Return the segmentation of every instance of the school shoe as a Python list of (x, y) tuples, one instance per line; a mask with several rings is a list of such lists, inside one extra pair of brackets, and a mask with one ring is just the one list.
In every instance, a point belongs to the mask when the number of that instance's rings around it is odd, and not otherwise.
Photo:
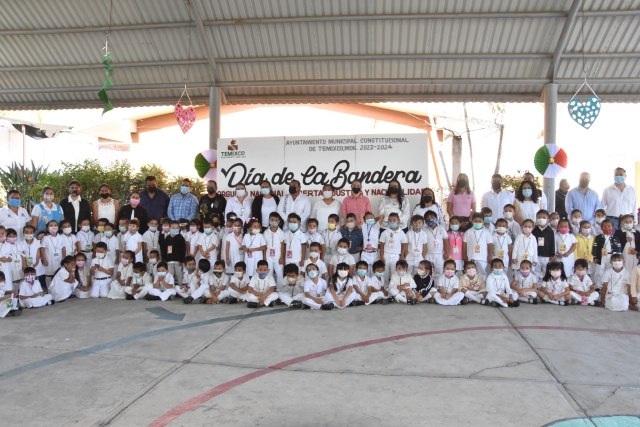
[(311, 309), (311, 307), (305, 304), (302, 304), (301, 309), (304, 310)]
[(508, 303), (508, 307), (519, 307), (520, 304), (519, 301), (515, 301), (511, 303)]
[(494, 301), (490, 303), (491, 306), (495, 308), (496, 308), (500, 305), (496, 302)]
[(20, 307), (16, 310), (12, 310), (7, 314), (10, 316), (20, 316), (22, 313), (23, 309), (24, 308)]
[(125, 299), (128, 300), (135, 300), (134, 296), (130, 294), (126, 294)]
[(48, 301), (45, 305), (47, 306), (56, 304), (55, 303), (55, 301), (53, 300)]
[(238, 299), (234, 297), (229, 297), (228, 300), (228, 304), (236, 304), (238, 303)]
[(229, 297), (225, 297), (225, 298), (219, 301), (219, 303), (223, 303), (224, 304), (229, 302)]
[(188, 297), (183, 299), (183, 304), (190, 304), (194, 302), (194, 298), (191, 296)]
[(145, 299), (148, 301), (157, 301), (161, 300), (161, 298), (157, 296), (151, 295), (150, 296), (149, 294), (145, 296)]
[(406, 303), (409, 305), (415, 305), (417, 303), (417, 299), (407, 299)]
[(289, 307), (290, 308), (303, 308), (303, 305), (301, 301), (293, 301)]
[(77, 295), (73, 294), (72, 294), (67, 298), (77, 298)]
[(528, 298), (528, 302), (531, 304), (538, 304), (538, 299), (537, 297), (535, 298)]
[(366, 304), (362, 301), (355, 301), (351, 304), (353, 304), (353, 306), (361, 306)]
[(280, 300), (277, 300), (276, 303), (278, 305), (286, 305), (285, 303)]
[(486, 306), (490, 304), (489, 303), (488, 299), (484, 298), (482, 298), (480, 304), (481, 304)]
[(254, 302), (248, 302), (247, 304), (247, 308), (249, 308), (253, 309), (258, 308), (258, 303)]
[(207, 298), (203, 296), (199, 298), (199, 302), (202, 304), (206, 304), (207, 300)]
[(436, 303), (436, 301), (434, 297), (431, 297), (427, 299), (427, 301), (426, 299), (427, 303), (434, 304)]
[(463, 305), (465, 305), (469, 303), (469, 299), (466, 297), (465, 297), (461, 300), (460, 304)]
[(326, 310), (329, 311), (333, 309), (333, 304), (323, 304), (321, 307), (322, 310)]
[(389, 300), (388, 298), (384, 298), (380, 300), (380, 303), (383, 305), (385, 305), (389, 304)]

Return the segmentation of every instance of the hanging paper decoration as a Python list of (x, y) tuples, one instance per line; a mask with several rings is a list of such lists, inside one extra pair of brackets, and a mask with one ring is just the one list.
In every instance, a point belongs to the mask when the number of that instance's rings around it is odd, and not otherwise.
[[(574, 121), (586, 129), (589, 129), (598, 117), (601, 107), (601, 102), (595, 93), (588, 84), (585, 78), (585, 81), (573, 98), (568, 102), (568, 110), (571, 117)], [(585, 102), (575, 98), (575, 97), (585, 84), (590, 88), (594, 96), (590, 96)]]
[[(176, 106), (175, 104), (174, 112), (177, 122), (181, 129), (184, 134), (192, 127), (195, 122), (196, 118), (196, 113), (187, 92), (187, 96), (189, 98), (190, 106), (185, 109), (180, 102), (182, 95)], [(186, 86), (183, 92), (183, 96), (187, 91)]]
[(217, 181), (217, 151), (213, 149), (209, 149), (202, 152), (197, 155), (194, 162), (194, 166), (198, 174), (198, 176), (202, 178), (206, 181), (211, 180)]
[(567, 156), (564, 150), (555, 144), (546, 144), (537, 151), (534, 157), (534, 163), (536, 170), (546, 178), (554, 178), (564, 171), (567, 165)]
[(109, 77), (114, 68), (110, 65), (111, 59), (110, 53), (106, 53), (103, 58), (102, 64), (106, 66), (105, 77), (105, 81), (102, 87), (98, 93), (98, 97), (106, 104), (102, 111), (102, 115), (107, 112), (114, 108), (108, 97), (106, 89), (112, 86), (112, 83)]

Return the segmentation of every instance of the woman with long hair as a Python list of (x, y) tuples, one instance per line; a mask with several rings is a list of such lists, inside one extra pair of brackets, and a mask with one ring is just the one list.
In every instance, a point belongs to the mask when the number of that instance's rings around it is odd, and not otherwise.
[(469, 179), (466, 173), (460, 173), (457, 178), (456, 184), (453, 191), (449, 195), (447, 201), (447, 211), (450, 217), (459, 217), (461, 224), (461, 228), (465, 229), (471, 219), (472, 214), (476, 211), (476, 202), (475, 193), (469, 188)]
[(536, 216), (538, 211), (542, 209), (542, 201), (539, 196), (539, 193), (533, 181), (525, 180), (520, 185), (517, 190), (514, 202), (515, 213), (514, 218), (521, 226), (524, 220), (529, 219), (536, 223)]
[(399, 217), (399, 223), (398, 228), (406, 231), (406, 230), (410, 216), (410, 208), (408, 198), (404, 197), (402, 188), (398, 180), (392, 180), (389, 184), (386, 195), (381, 198), (379, 202), (379, 219), (382, 219), (381, 227), (385, 230), (388, 226), (388, 218), (390, 213), (397, 213)]

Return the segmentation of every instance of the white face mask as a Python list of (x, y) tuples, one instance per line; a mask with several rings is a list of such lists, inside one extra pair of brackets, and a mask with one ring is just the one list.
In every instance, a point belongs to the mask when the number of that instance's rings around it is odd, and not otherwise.
[(510, 212), (504, 212), (504, 218), (507, 219), (512, 219), (513, 217), (513, 212), (509, 211)]
[(96, 257), (99, 259), (104, 259), (105, 257), (105, 253), (96, 253)]
[(338, 276), (341, 278), (345, 278), (348, 274), (348, 270), (339, 270), (338, 272)]
[(245, 197), (246, 195), (246, 190), (241, 190), (241, 189), (236, 191), (237, 197)]
[(496, 232), (503, 234), (505, 233), (507, 229), (504, 227), (497, 227), (496, 230)]
[(613, 261), (611, 264), (613, 268), (617, 269), (621, 269), (623, 266), (623, 262), (621, 261)]
[(631, 223), (624, 223), (622, 224), (622, 228), (623, 228), (627, 230), (632, 230), (633, 228), (633, 224)]
[(557, 270), (553, 270), (549, 272), (552, 277), (557, 279), (561, 275), (561, 271)]
[(597, 224), (601, 224), (604, 221), (605, 217), (597, 217), (596, 216), (595, 221)]
[(309, 254), (310, 258), (317, 258), (319, 257), (319, 253), (317, 252), (310, 252)]
[(418, 269), (417, 272), (417, 274), (421, 277), (425, 277), (426, 275), (426, 271), (422, 269)]
[(259, 234), (260, 234), (260, 230), (258, 229), (252, 229), (251, 228), (250, 233), (254, 235)]
[(346, 255), (348, 251), (347, 249), (343, 248), (338, 248), (337, 250), (338, 254), (342, 255)]
[(332, 191), (323, 191), (323, 198), (328, 199), (332, 197), (333, 193)]
[(82, 226), (82, 231), (87, 232), (91, 231), (90, 230), (90, 226)]
[(579, 224), (582, 220), (582, 218), (572, 218), (571, 222), (575, 225), (579, 225)]
[(243, 272), (235, 272), (235, 277), (240, 278), (242, 278), (244, 274)]
[(294, 278), (289, 277), (287, 278), (289, 283), (292, 284), (296, 283), (297, 279), (297, 278), (298, 277)]
[(149, 263), (153, 265), (157, 263), (158, 259), (156, 258), (150, 258), (149, 261)]
[(352, 229), (355, 228), (355, 222), (347, 222), (347, 227), (348, 229)]
[(62, 230), (64, 234), (68, 234), (67, 235), (71, 233), (72, 229), (69, 227), (65, 227), (67, 228), (63, 228), (63, 230)]
[(537, 219), (537, 224), (542, 227), (546, 226), (547, 224), (547, 219), (541, 218), (539, 219)]

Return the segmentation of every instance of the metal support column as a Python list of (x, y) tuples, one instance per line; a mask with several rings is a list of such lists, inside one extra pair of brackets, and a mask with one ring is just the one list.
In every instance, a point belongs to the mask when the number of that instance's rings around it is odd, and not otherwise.
[(454, 135), (452, 141), (452, 182), (456, 183), (458, 175), (461, 173), (462, 146), (462, 139), (460, 135)]
[[(555, 83), (547, 83), (544, 87), (544, 144), (556, 144), (556, 130), (557, 108), (557, 89), (558, 85)], [(543, 190), (547, 197), (548, 201), (548, 211), (552, 213), (555, 209), (555, 178), (544, 178)]]
[(210, 109), (209, 114), (210, 123), (209, 144), (209, 149), (217, 149), (217, 144), (220, 137), (220, 128), (221, 106), (221, 89), (218, 87), (210, 87), (209, 104)]

